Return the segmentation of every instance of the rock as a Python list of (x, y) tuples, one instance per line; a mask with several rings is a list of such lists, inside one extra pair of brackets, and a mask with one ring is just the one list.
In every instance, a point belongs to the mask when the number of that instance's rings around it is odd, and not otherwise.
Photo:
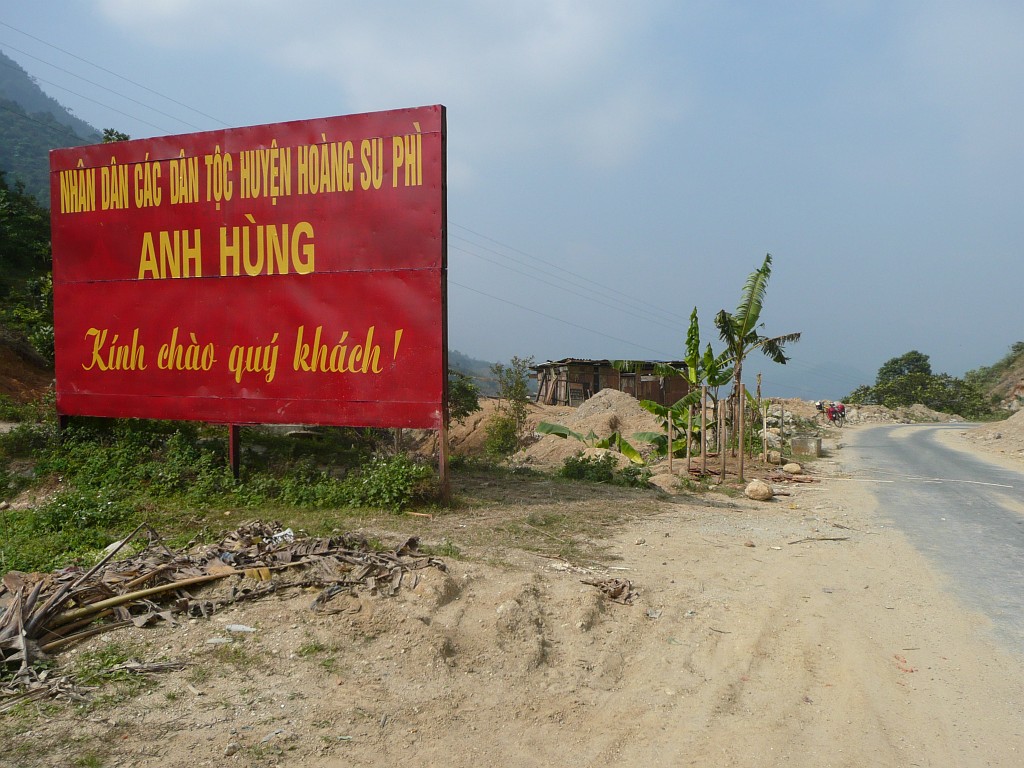
[(769, 450), (767, 456), (767, 461), (772, 464), (782, 464), (782, 456), (780, 452), (776, 450)]
[(744, 493), (749, 498), (760, 501), (767, 501), (772, 499), (774, 495), (773, 487), (763, 480), (755, 479), (750, 482), (746, 487)]
[(794, 462), (786, 463), (782, 468), (784, 471), (790, 474), (797, 475), (802, 474), (803, 470), (802, 466), (798, 463)]
[(230, 624), (225, 626), (225, 630), (229, 632), (240, 633), (255, 633), (257, 630), (254, 628), (245, 625), (239, 624)]

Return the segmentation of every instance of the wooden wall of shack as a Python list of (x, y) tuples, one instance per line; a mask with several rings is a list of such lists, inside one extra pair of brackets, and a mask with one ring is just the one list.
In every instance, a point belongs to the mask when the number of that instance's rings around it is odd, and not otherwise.
[[(640, 400), (651, 400), (663, 405), (671, 405), (687, 394), (688, 386), (686, 379), (680, 376), (656, 376), (652, 372), (656, 363), (650, 362), (639, 364), (633, 372), (622, 372), (613, 367), (610, 360), (568, 359), (544, 363), (534, 367), (538, 382), (536, 401), (544, 404), (577, 406), (603, 389), (609, 388), (619, 390)], [(682, 362), (671, 362), (674, 367), (682, 367)]]

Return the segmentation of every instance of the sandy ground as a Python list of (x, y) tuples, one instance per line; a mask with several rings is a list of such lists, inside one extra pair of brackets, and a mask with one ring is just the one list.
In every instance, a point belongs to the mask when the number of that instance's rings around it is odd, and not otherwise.
[[(453, 540), (463, 552), (460, 559), (447, 558), (448, 572), (426, 570), (417, 586), (390, 598), (365, 595), (335, 601), (333, 615), (308, 610), (315, 593), (291, 591), (175, 628), (118, 630), (64, 655), (64, 661), (110, 642), (137, 643), (145, 656), (185, 661), (185, 670), (160, 675), (153, 690), (132, 699), (82, 710), (63, 706), (2, 724), (11, 765), (194, 766), (475, 766), (486, 760), (509, 766), (1024, 766), (1024, 668), (996, 644), (986, 621), (955, 600), (929, 565), (899, 533), (881, 524), (864, 482), (838, 476), (835, 455), (812, 467), (815, 483), (776, 485), (784, 493), (768, 504), (714, 494), (669, 497), (648, 492), (561, 499), (545, 497), (544, 486), (508, 490), (510, 499), (408, 524), (427, 541)], [(560, 558), (487, 545), (477, 534), (517, 519), (540, 526), (546, 515), (597, 512), (606, 505), (628, 506), (626, 523), (604, 528), (597, 557)], [(627, 578), (637, 594), (632, 604), (618, 604), (587, 582)], [(231, 623), (251, 627), (252, 633), (229, 632)], [(545, 536), (571, 538), (555, 526)]]

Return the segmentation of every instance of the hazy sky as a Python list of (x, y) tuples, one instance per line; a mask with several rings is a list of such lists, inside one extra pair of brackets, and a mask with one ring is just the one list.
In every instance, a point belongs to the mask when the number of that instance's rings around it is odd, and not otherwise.
[(43, 89), (97, 128), (114, 127), (135, 138), (440, 103), (448, 109), (449, 325), (451, 347), (474, 357), (503, 362), (513, 356), (673, 359), (682, 356), (689, 313), (697, 306), (705, 339), (720, 348), (712, 320), (718, 309), (735, 310), (745, 278), (772, 252), (774, 265), (763, 316), (765, 334), (804, 333), (785, 368), (759, 356), (744, 367), (749, 381), (761, 370), (766, 394), (839, 399), (860, 383), (871, 383), (882, 362), (914, 349), (930, 356), (934, 371), (955, 375), (999, 360), (1024, 333), (1020, 288), (1024, 190), (1024, 5), (1017, 0), (808, 0), (800, 2), (529, 0), (514, 2), (349, 2), (345, 0), (105, 0), (8, 2), (0, 8), (0, 48), (35, 77)]

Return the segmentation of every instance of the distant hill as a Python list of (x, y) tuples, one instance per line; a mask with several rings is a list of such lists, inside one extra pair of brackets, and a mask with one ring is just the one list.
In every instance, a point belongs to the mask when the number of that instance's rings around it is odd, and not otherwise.
[(49, 207), (49, 150), (56, 148), (96, 143), (102, 140), (102, 135), (93, 127), (73, 115), (57, 101), (44, 93), (32, 78), (12, 59), (0, 52), (0, 170), (5, 173), (8, 182), (12, 186), (20, 180), (28, 193), (45, 206)]
[(497, 386), (491, 371), (491, 363), (472, 358), (455, 350), (449, 349), (448, 356), (449, 368), (471, 377), (483, 395), (497, 395)]

